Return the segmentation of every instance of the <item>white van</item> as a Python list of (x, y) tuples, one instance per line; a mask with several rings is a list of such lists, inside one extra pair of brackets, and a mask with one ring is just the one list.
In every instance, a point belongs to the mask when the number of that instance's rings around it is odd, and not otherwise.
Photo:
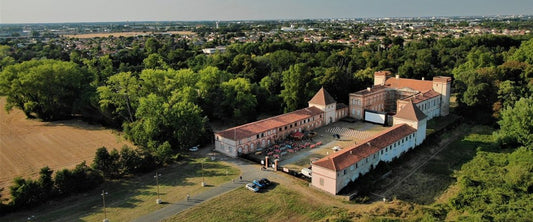
[(311, 178), (312, 177), (311, 173), (312, 175), (312, 170), (308, 168), (303, 168), (301, 171), (302, 174), (307, 177)]

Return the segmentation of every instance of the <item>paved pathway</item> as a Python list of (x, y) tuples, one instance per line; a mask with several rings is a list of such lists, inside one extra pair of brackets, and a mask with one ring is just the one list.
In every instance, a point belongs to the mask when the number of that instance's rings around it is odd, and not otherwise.
[(160, 221), (166, 218), (170, 217), (198, 204), (233, 190), (246, 184), (251, 182), (253, 179), (265, 177), (275, 181), (276, 180), (282, 179), (282, 176), (277, 174), (270, 170), (262, 171), (259, 165), (243, 160), (226, 157), (222, 157), (222, 161), (235, 164), (241, 171), (243, 180), (241, 182), (237, 176), (234, 180), (235, 182), (230, 181), (230, 182), (214, 187), (213, 188), (193, 196), (191, 196), (189, 202), (184, 198), (184, 200), (173, 203), (168, 203), (168, 206), (152, 213), (133, 220), (136, 222), (151, 222)]

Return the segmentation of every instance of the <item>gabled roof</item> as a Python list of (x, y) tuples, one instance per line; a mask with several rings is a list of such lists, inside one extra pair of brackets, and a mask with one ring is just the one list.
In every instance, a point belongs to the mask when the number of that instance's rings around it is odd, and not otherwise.
[(360, 95), (364, 95), (367, 94), (381, 91), (386, 89), (387, 87), (380, 85), (373, 85), (373, 86), (366, 89), (360, 90), (352, 94)]
[(417, 104), (430, 99), (433, 98), (440, 96), (441, 94), (433, 90), (430, 90), (422, 93), (418, 93), (414, 95), (401, 99), (402, 100), (410, 100), (415, 104)]
[(323, 106), (328, 105), (336, 102), (330, 94), (322, 87), (321, 88), (314, 96), (309, 102), (310, 104), (325, 105)]
[(231, 128), (225, 130), (220, 132), (216, 133), (222, 137), (234, 140), (241, 139), (249, 137), (274, 129), (291, 124), (295, 122), (303, 120), (318, 115), (323, 114), (323, 111), (318, 108), (313, 106), (277, 116), (265, 119)]
[(378, 152), (388, 146), (413, 133), (417, 130), (406, 124), (398, 124), (364, 141), (349, 148), (346, 148), (340, 151), (313, 162), (313, 165), (319, 166), (330, 170), (339, 171), (345, 169), (371, 155)]
[(410, 102), (408, 102), (395, 116), (395, 117), (413, 121), (419, 121), (426, 118), (427, 117), (414, 103)]
[(424, 92), (433, 89), (433, 85), (432, 81), (411, 79), (399, 78), (391, 77), (393, 78), (388, 78), (385, 82), (385, 86), (392, 88), (400, 89), (401, 88), (410, 88), (416, 90), (420, 92)]

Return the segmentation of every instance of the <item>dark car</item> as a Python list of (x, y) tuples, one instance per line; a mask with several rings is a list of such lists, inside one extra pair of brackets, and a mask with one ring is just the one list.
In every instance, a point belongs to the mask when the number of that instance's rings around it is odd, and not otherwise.
[(257, 187), (261, 189), (264, 188), (264, 185), (257, 180), (253, 180), (252, 183), (257, 186)]
[(258, 183), (262, 185), (262, 187), (267, 187), (271, 184), (271, 180), (270, 182), (267, 178), (263, 178), (259, 180), (258, 179)]

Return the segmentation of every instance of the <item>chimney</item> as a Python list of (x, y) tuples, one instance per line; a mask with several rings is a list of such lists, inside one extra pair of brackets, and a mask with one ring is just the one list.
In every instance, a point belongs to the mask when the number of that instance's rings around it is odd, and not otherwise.
[(423, 78), (422, 76), (422, 80), (425, 80), (424, 76)]
[(370, 91), (371, 91), (371, 87), (367, 87), (367, 90)]
[(397, 78), (395, 79), (399, 79), (399, 75), (394, 76)]

